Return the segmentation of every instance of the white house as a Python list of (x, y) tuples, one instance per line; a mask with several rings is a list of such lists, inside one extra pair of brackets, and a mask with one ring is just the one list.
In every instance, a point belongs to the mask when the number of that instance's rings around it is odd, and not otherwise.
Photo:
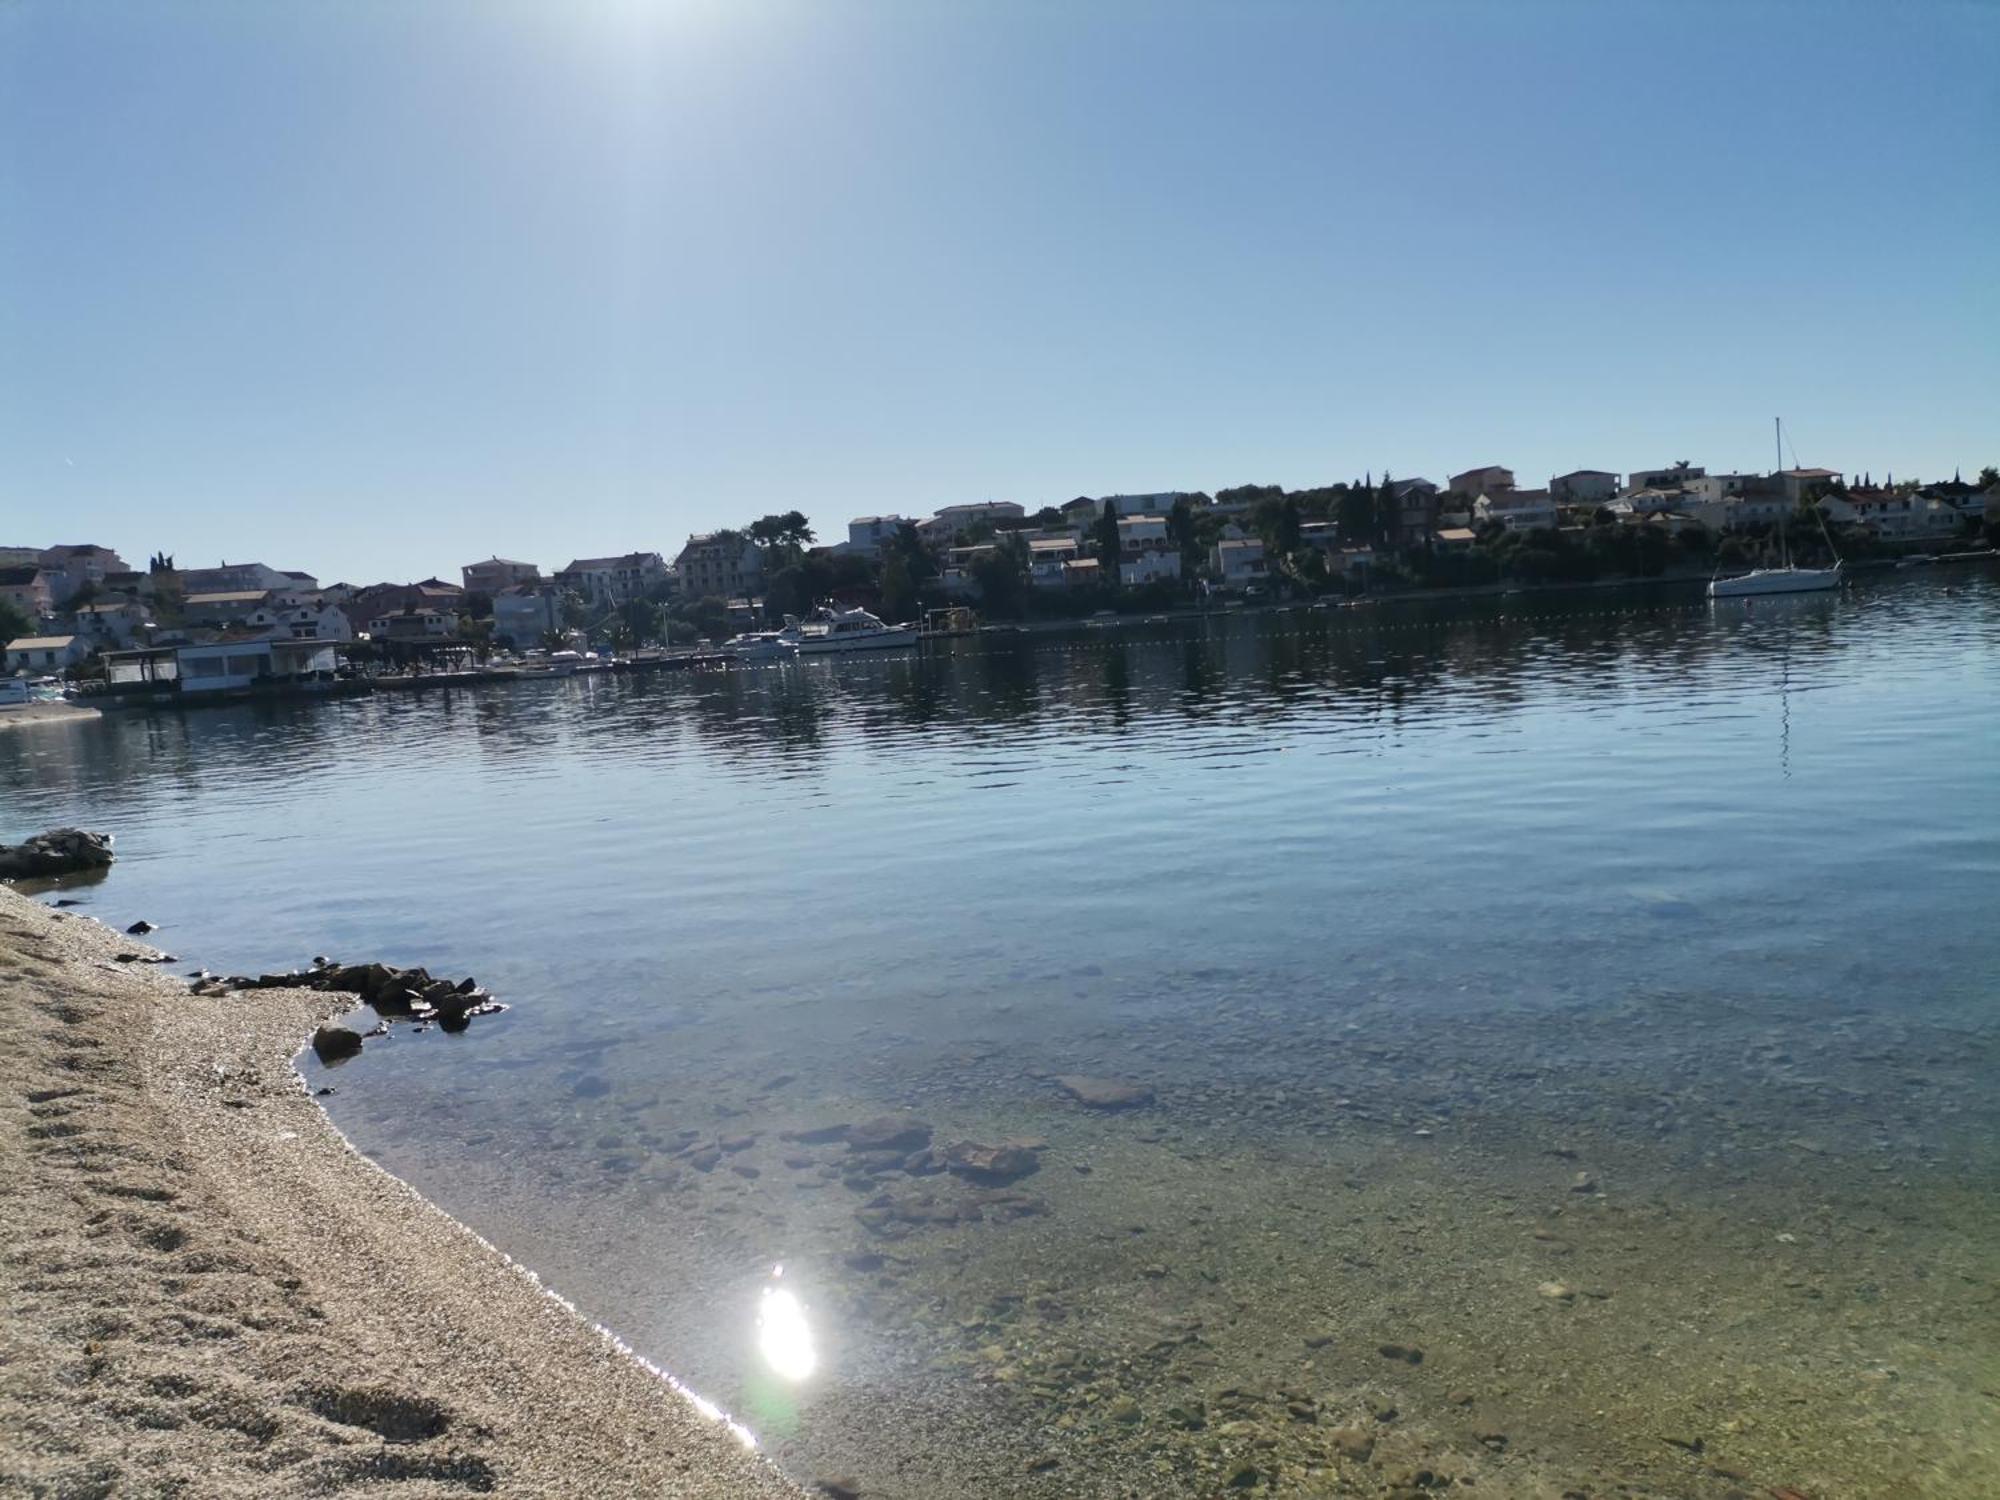
[(77, 607), (71, 614), (75, 632), (96, 647), (127, 646), (148, 623), (145, 609), (135, 600), (121, 598), (102, 601)]
[(10, 673), (31, 673), (60, 672), (85, 659), (93, 648), (86, 638), (74, 634), (34, 637), (21, 637), (9, 642), (5, 649), (6, 666)]
[(906, 522), (904, 517), (895, 514), (855, 517), (848, 524), (847, 551), (872, 556), (878, 554), (883, 546), (895, 536)]
[(1497, 521), (1509, 531), (1524, 531), (1554, 527), (1557, 523), (1557, 508), (1548, 490), (1514, 490), (1483, 494), (1474, 503), (1474, 514), (1481, 521)]
[(57, 605), (66, 602), (87, 587), (103, 588), (109, 574), (128, 571), (124, 562), (114, 550), (94, 544), (63, 544), (44, 549), (39, 558), (40, 565), (51, 575), (53, 596)]
[(1660, 469), (1631, 471), (1626, 478), (1625, 489), (1631, 491), (1653, 488), (1683, 488), (1694, 480), (1706, 477), (1706, 468), (1678, 462), (1672, 466)]
[(1149, 494), (1104, 496), (1096, 502), (1097, 513), (1101, 515), (1104, 506), (1109, 505), (1119, 518), (1131, 516), (1165, 516), (1182, 496), (1183, 492), (1158, 492)]
[(1551, 478), (1548, 492), (1558, 504), (1586, 505), (1602, 503), (1617, 495), (1620, 485), (1620, 475), (1607, 471), (1579, 470)]
[(540, 581), (539, 567), (532, 563), (502, 559), (496, 557), (461, 567), (464, 590), (496, 597), (507, 588), (520, 584), (531, 584)]
[(1216, 542), (1211, 551), (1210, 563), (1212, 571), (1223, 588), (1240, 588), (1265, 581), (1270, 577), (1263, 542), (1256, 538), (1225, 539)]

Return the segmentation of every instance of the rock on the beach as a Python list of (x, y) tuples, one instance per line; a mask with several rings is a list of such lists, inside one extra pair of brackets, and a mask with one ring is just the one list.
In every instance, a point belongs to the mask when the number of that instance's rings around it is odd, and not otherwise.
[(1072, 1098), (1088, 1107), (1100, 1109), (1120, 1109), (1140, 1106), (1153, 1102), (1154, 1094), (1150, 1087), (1133, 1082), (1082, 1075), (1062, 1075), (1055, 1078), (1056, 1086)]
[(18, 845), (0, 845), (0, 879), (37, 878), (54, 876), (107, 867), (113, 862), (113, 835), (72, 828), (59, 828), (35, 835)]
[(129, 935), (145, 935), (157, 930), (156, 924), (146, 920), (142, 919), (132, 923), (124, 931)]
[(312, 1048), (322, 1064), (345, 1060), (359, 1053), (363, 1045), (361, 1036), (349, 1028), (331, 1025), (323, 1025), (315, 1030), (312, 1037)]
[(928, 1123), (909, 1117), (883, 1116), (848, 1127), (846, 1142), (850, 1150), (856, 1152), (896, 1152), (906, 1154), (929, 1146), (934, 1130)]

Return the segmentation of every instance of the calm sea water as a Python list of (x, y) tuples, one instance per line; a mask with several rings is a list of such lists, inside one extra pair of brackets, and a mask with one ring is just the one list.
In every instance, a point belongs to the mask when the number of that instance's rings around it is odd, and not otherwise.
[[(515, 1007), (457, 1037), (399, 1031), (333, 1077), (332, 1114), (349, 1136), (745, 1423), (783, 1464), (879, 1495), (1208, 1494), (1235, 1483), (1303, 1494), (1375, 1494), (1427, 1472), (1509, 1493), (1731, 1494), (1790, 1484), (1811, 1495), (2000, 1495), (2000, 1148), (1995, 995), (2000, 949), (2000, 581), (1944, 567), (1815, 598), (1713, 606), (1676, 593), (1278, 613), (959, 642), (949, 651), (714, 674), (586, 679), (303, 706), (244, 707), (0, 734), (6, 834), (66, 822), (116, 831), (121, 860), (86, 908), (218, 970), (291, 967), (320, 952), (473, 973)], [(784, 1132), (893, 1113), (923, 1120), (942, 1142), (1035, 1137), (1041, 1168), (995, 1197), (954, 1177), (859, 1171), (845, 1147), (786, 1142)], [(1156, 1103), (1116, 1115), (1083, 1110), (1050, 1081), (1073, 1072), (1141, 1081)]]

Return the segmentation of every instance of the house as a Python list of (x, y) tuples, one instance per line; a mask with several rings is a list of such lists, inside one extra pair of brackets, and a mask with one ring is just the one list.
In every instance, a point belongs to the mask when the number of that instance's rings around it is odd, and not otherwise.
[(1434, 541), (1437, 549), (1442, 552), (1458, 552), (1469, 551), (1477, 542), (1476, 532), (1469, 528), (1461, 527), (1439, 529), (1435, 534)]
[(537, 583), (540, 579), (539, 568), (533, 563), (502, 559), (495, 557), (460, 568), (465, 592), (495, 596), (515, 585)]
[(1386, 484), (1397, 535), (1406, 540), (1421, 539), (1437, 524), (1439, 509), (1439, 487), (1427, 479), (1414, 477), (1401, 480), (1390, 479)]
[(1808, 496), (1808, 492), (1818, 493), (1843, 480), (1841, 472), (1823, 468), (1795, 468), (1781, 471), (1775, 477), (1782, 487), (1786, 498), (1795, 506)]
[(458, 586), (434, 578), (414, 584), (377, 584), (354, 591), (342, 584), (321, 593), (321, 602), (336, 602), (355, 632), (366, 631), (373, 620), (411, 608), (447, 611), (456, 614), (464, 608), (464, 591)]
[(1149, 494), (1104, 496), (1096, 502), (1097, 512), (1100, 516), (1105, 505), (1111, 507), (1113, 513), (1121, 518), (1129, 516), (1165, 516), (1183, 496), (1183, 492), (1159, 492)]
[(680, 596), (691, 601), (715, 596), (725, 599), (757, 593), (762, 581), (762, 557), (757, 547), (739, 532), (725, 531), (691, 535), (676, 559)]
[(1120, 581), (1124, 586), (1132, 587), (1180, 579), (1182, 559), (1178, 545), (1171, 537), (1167, 517), (1159, 514), (1120, 515), (1118, 520)]
[(493, 634), (496, 640), (509, 643), (516, 649), (532, 648), (550, 634), (562, 629), (561, 593), (551, 585), (515, 585), (495, 595), (493, 602)]
[(1504, 493), (1515, 488), (1515, 477), (1512, 471), (1502, 466), (1490, 465), (1471, 469), (1450, 477), (1448, 487), (1451, 491), (1478, 499), (1482, 496)]
[(1683, 461), (1663, 469), (1632, 471), (1627, 475), (1625, 487), (1628, 492), (1650, 488), (1681, 489), (1694, 480), (1706, 477), (1706, 468), (1691, 465)]
[(1620, 475), (1607, 471), (1578, 470), (1552, 478), (1548, 488), (1551, 496), (1558, 504), (1595, 505), (1608, 501), (1618, 493), (1620, 486)]
[(1094, 557), (1078, 557), (1062, 563), (1062, 575), (1064, 586), (1070, 588), (1094, 588), (1103, 581), (1103, 572), (1100, 560)]
[(1217, 541), (1211, 550), (1210, 567), (1220, 585), (1226, 589), (1241, 588), (1268, 580), (1269, 574), (1263, 541), (1255, 538), (1225, 538)]
[(37, 563), (0, 567), (0, 600), (11, 604), (31, 621), (50, 613), (54, 606), (54, 601), (51, 576)]
[(336, 606), (319, 603), (288, 603), (275, 600), (246, 617), (243, 623), (250, 629), (271, 637), (300, 640), (320, 640), (338, 643), (352, 642), (355, 634), (348, 616)]
[(919, 529), (928, 544), (937, 547), (951, 546), (983, 522), (997, 528), (1004, 522), (1017, 523), (1025, 519), (1025, 510), (1019, 503), (1008, 501), (987, 501), (944, 506), (925, 521), (919, 523)]
[(1029, 581), (1033, 587), (1048, 589), (1060, 588), (1066, 585), (1065, 566), (1081, 556), (1080, 543), (1075, 536), (1051, 537), (1031, 537), (1027, 544), (1030, 552)]
[(92, 650), (91, 643), (84, 636), (62, 635), (23, 637), (8, 642), (5, 648), (6, 669), (11, 673), (50, 673), (63, 671), (86, 658)]
[(182, 604), (183, 614), (190, 624), (219, 627), (241, 622), (250, 615), (272, 604), (271, 590), (266, 589), (249, 589), (186, 595)]
[(1524, 531), (1553, 528), (1557, 523), (1557, 509), (1549, 490), (1516, 490), (1482, 494), (1474, 503), (1474, 516), (1482, 522), (1497, 521), (1509, 531)]
[(136, 600), (117, 598), (79, 606), (70, 613), (74, 632), (96, 648), (129, 646), (135, 637), (148, 626), (147, 612)]
[(421, 607), (413, 604), (400, 611), (380, 616), (369, 622), (368, 633), (371, 639), (381, 641), (437, 641), (455, 638), (458, 630), (458, 617), (455, 612)]
[[(1679, 488), (1692, 502), (1711, 503), (1758, 491), (1766, 487), (1762, 474), (1734, 473), (1711, 475), (1695, 470), (1689, 476), (1683, 476)], [(1779, 495), (1774, 485), (1771, 493)]]
[(55, 604), (61, 605), (87, 588), (103, 588), (109, 573), (126, 571), (125, 563), (114, 550), (93, 544), (63, 544), (44, 549), (39, 558), (40, 565), (51, 575), (51, 589)]
[(1896, 490), (1871, 488), (1853, 488), (1845, 495), (1828, 494), (1821, 503), (1829, 519), (1868, 526), (1877, 536), (1887, 539), (1936, 539), (1955, 535), (1963, 526), (1963, 516), (1947, 502), (1922, 495), (1911, 489)]
[[(216, 692), (245, 689), (261, 683), (282, 683), (329, 679), (337, 668), (337, 651), (334, 643), (314, 640), (226, 637), (210, 642), (178, 646), (175, 652), (175, 672), (184, 693)], [(129, 671), (129, 663), (115, 663), (118, 672)]]
[(895, 536), (906, 522), (901, 515), (889, 514), (853, 518), (848, 524), (848, 536), (846, 550), (870, 556), (877, 555), (885, 544)]
[(213, 568), (179, 570), (178, 577), (183, 594), (187, 596), (233, 592), (285, 590), (317, 586), (310, 574), (289, 574), (257, 562), (232, 564), (225, 563)]

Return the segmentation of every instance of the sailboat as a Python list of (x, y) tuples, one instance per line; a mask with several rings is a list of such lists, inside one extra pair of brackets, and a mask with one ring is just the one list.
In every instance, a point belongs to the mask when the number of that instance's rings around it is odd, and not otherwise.
[[(1756, 569), (1746, 574), (1728, 578), (1712, 578), (1707, 591), (1710, 598), (1744, 597), (1829, 590), (1838, 586), (1841, 578), (1841, 562), (1836, 552), (1832, 568), (1802, 568), (1792, 564), (1789, 547), (1789, 525), (1782, 519), (1778, 527), (1781, 549), (1781, 561), (1779, 567)], [(1774, 419), (1777, 431), (1779, 473), (1783, 473), (1783, 444), (1781, 419)], [(1826, 532), (1824, 516), (1816, 505), (1814, 511), (1831, 551), (1833, 547), (1831, 535)]]

